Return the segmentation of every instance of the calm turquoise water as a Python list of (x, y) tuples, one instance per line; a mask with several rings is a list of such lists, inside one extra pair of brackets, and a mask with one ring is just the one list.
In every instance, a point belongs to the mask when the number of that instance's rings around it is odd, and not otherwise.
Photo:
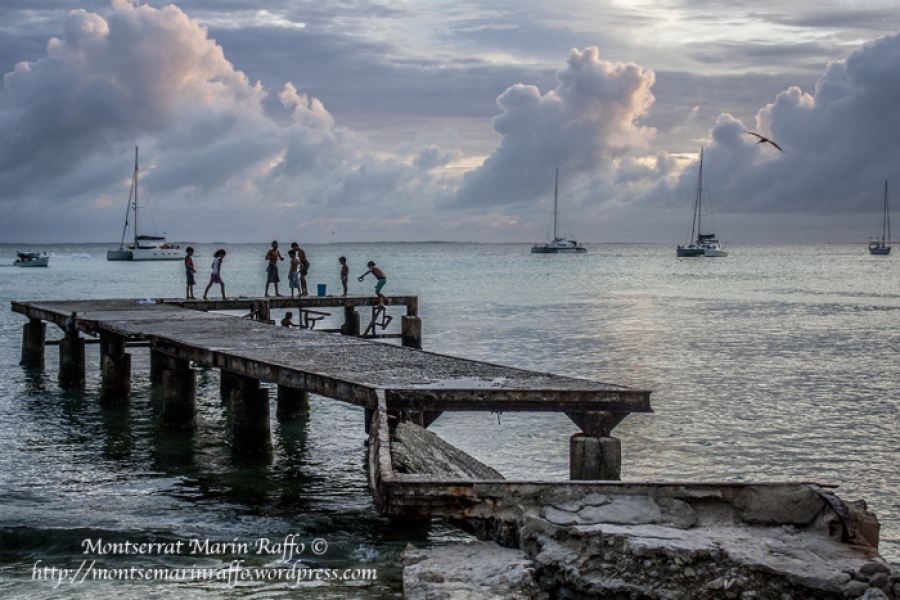
[[(730, 258), (711, 260), (675, 259), (673, 247), (654, 245), (596, 245), (584, 256), (531, 255), (525, 245), (431, 244), (348, 244), (306, 247), (312, 262), (309, 284), (327, 283), (329, 294), (339, 290), (337, 256), (347, 255), (353, 277), (374, 259), (390, 278), (386, 292), (419, 295), (426, 349), (488, 361), (651, 389), (655, 415), (632, 415), (615, 430), (623, 442), (623, 478), (662, 480), (810, 480), (839, 484), (844, 499), (864, 497), (882, 521), (882, 555), (900, 564), (900, 477), (895, 461), (900, 442), (900, 404), (896, 387), (900, 363), (900, 257), (871, 258), (863, 245), (733, 246)], [(88, 345), (88, 383), (83, 393), (61, 392), (56, 383), (56, 347), (48, 347), (46, 371), (32, 374), (18, 366), (23, 318), (8, 310), (10, 300), (179, 296), (184, 290), (180, 263), (108, 263), (103, 246), (64, 245), (40, 248), (53, 252), (49, 269), (0, 268), (0, 394), (0, 597), (159, 597), (174, 590), (183, 597), (397, 598), (401, 587), (397, 557), (409, 540), (421, 545), (465, 536), (438, 523), (428, 531), (393, 527), (374, 512), (366, 486), (361, 410), (314, 396), (308, 423), (271, 426), (277, 454), (268, 466), (232, 465), (228, 449), (228, 412), (218, 399), (218, 373), (202, 370), (198, 377), (199, 426), (193, 437), (162, 434), (155, 426), (160, 400), (149, 387), (147, 350), (133, 349), (133, 400), (126, 410), (99, 409), (98, 349)], [(33, 580), (34, 565), (79, 568), (83, 539), (178, 542), (194, 538), (216, 541), (282, 539), (292, 532), (306, 543), (323, 538), (329, 546), (323, 555), (303, 554), (307, 567), (378, 568), (377, 582), (329, 583), (242, 582), (232, 589), (222, 582), (86, 582), (80, 586)], [(577, 430), (567, 418), (554, 415), (444, 414), (431, 429), (512, 478), (566, 478), (568, 437)], [(264, 246), (218, 245), (197, 245), (198, 292), (202, 293), (214, 249), (225, 246), (229, 252), (222, 271), (229, 295), (260, 295), (264, 287)], [(225, 567), (236, 557), (219, 553), (208, 557), (99, 557), (104, 566)], [(278, 557), (239, 556), (253, 566), (279, 566)], [(11, 265), (17, 248), (0, 245), (0, 265)], [(374, 282), (357, 283), (351, 277), (351, 293), (369, 293)]]

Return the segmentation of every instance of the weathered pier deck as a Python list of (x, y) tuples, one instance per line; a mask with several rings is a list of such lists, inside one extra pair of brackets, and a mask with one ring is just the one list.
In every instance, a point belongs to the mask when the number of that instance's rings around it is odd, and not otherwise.
[[(365, 429), (380, 419), (408, 420), (426, 427), (445, 411), (525, 411), (566, 413), (584, 432), (571, 440), (574, 479), (619, 479), (621, 463), (619, 441), (608, 436), (615, 425), (632, 412), (652, 412), (649, 391), (453, 357), (421, 350), (421, 328), (416, 297), (392, 296), (392, 307), (405, 307), (407, 313), (401, 317), (401, 347), (361, 338), (357, 307), (374, 305), (372, 296), (189, 301), (172, 299), (144, 305), (135, 300), (13, 302), (13, 310), (30, 318), (23, 331), (23, 364), (37, 365), (43, 362), (46, 322), (54, 323), (67, 333), (60, 343), (60, 382), (66, 385), (84, 384), (84, 333), (100, 339), (103, 402), (114, 404), (128, 401), (130, 386), (130, 355), (125, 351), (129, 344), (140, 342), (150, 345), (151, 381), (163, 383), (163, 424), (170, 427), (192, 427), (195, 408), (195, 383), (190, 361), (222, 370), (222, 395), (235, 406), (234, 449), (241, 454), (264, 454), (270, 450), (268, 396), (260, 381), (278, 385), (278, 415), (286, 417), (304, 412), (310, 392), (366, 408)], [(343, 336), (310, 329), (290, 329), (271, 325), (271, 309), (318, 310), (331, 307), (344, 310)], [(208, 310), (249, 311), (256, 319), (247, 319)]]

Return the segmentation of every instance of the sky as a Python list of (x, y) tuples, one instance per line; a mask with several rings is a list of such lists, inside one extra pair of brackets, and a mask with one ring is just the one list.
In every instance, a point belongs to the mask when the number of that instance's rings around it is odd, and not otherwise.
[[(140, 148), (141, 231), (179, 241), (266, 242), (277, 238), (311, 243), (385, 241), (544, 242), (551, 236), (555, 170), (559, 169), (560, 234), (586, 242), (684, 243), (689, 238), (700, 148), (704, 148), (704, 183), (714, 211), (715, 232), (724, 243), (862, 242), (880, 233), (884, 181), (900, 191), (900, 4), (892, 1), (710, 0), (526, 0), (454, 1), (436, 0), (180, 0), (175, 3), (116, 0), (7, 0), (0, 5), (0, 243), (111, 242), (119, 240), (129, 198), (135, 146)], [(766, 135), (783, 149), (760, 143), (747, 130)]]

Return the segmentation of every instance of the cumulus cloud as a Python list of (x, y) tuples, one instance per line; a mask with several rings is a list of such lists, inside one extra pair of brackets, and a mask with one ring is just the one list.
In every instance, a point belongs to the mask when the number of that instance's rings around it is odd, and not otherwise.
[[(900, 35), (889, 35), (861, 47), (844, 60), (831, 62), (817, 83), (813, 95), (793, 86), (777, 95), (774, 101), (758, 111), (755, 126), (751, 128), (728, 114), (721, 115), (712, 131), (712, 143), (705, 155), (705, 167), (722, 207), (733, 212), (801, 212), (843, 214), (875, 211), (878, 207), (877, 198), (885, 180), (900, 179), (900, 121), (897, 117), (896, 99), (900, 96)], [(757, 145), (756, 139), (745, 134), (746, 129), (758, 131), (776, 141), (785, 151), (780, 153), (767, 144)], [(685, 187), (695, 175), (686, 172), (681, 185)]]
[(654, 100), (650, 89), (656, 79), (653, 73), (632, 63), (613, 63), (600, 60), (597, 47), (583, 50), (572, 49), (566, 68), (557, 73), (557, 87), (543, 95), (535, 86), (519, 84), (508, 88), (496, 101), (503, 113), (493, 119), (493, 127), (502, 137), (499, 145), (479, 168), (466, 174), (454, 201), (460, 205), (501, 205), (531, 200), (544, 193), (556, 167), (564, 168), (570, 173), (590, 173), (609, 166), (611, 160), (645, 147), (656, 131), (639, 123), (639, 119), (647, 114)]
[(0, 105), (0, 200), (22, 211), (25, 204), (38, 213), (66, 203), (82, 216), (109, 206), (128, 176), (133, 144), (140, 144), (145, 184), (169, 206), (170, 220), (189, 222), (193, 236), (219, 218), (245, 228), (266, 227), (273, 217), (296, 218), (297, 226), (338, 218), (336, 212), (353, 202), (361, 219), (403, 208), (399, 205), (432, 184), (426, 162), (436, 166), (455, 157), (452, 152), (435, 155), (430, 148), (423, 149), (417, 166), (372, 152), (364, 138), (338, 125), (323, 104), (286, 83), (277, 96), (288, 117), (277, 120), (266, 113), (263, 102), (268, 92), (234, 67), (205, 29), (172, 4), (161, 9), (115, 0), (107, 16), (74, 9), (66, 18), (62, 35), (49, 40), (45, 59), (19, 63), (4, 78), (5, 97)]

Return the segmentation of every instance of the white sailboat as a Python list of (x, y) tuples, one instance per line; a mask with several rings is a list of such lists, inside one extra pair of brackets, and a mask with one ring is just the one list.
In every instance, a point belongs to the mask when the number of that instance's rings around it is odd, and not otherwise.
[(17, 252), (18, 258), (14, 261), (13, 265), (19, 267), (47, 267), (49, 262), (49, 255), (44, 253), (32, 252)]
[(880, 239), (873, 240), (869, 242), (869, 253), (875, 255), (889, 255), (891, 250), (890, 233), (890, 220), (888, 194), (888, 182), (885, 181), (883, 205), (883, 218), (882, 235)]
[(556, 175), (554, 193), (553, 228), (553, 241), (543, 244), (535, 244), (531, 249), (531, 253), (585, 253), (586, 249), (576, 241), (558, 237), (558, 168), (556, 168)]
[(701, 147), (698, 181), (693, 210), (692, 230), (689, 244), (677, 246), (677, 257), (724, 257), (729, 254), (723, 250), (721, 245), (714, 233), (702, 234), (702, 200), (703, 190), (702, 186), (703, 174), (703, 150)]
[[(107, 251), (107, 261), (142, 261), (165, 260), (181, 260), (184, 256), (179, 246), (167, 244), (164, 236), (140, 235), (138, 228), (138, 178), (139, 174), (138, 157), (138, 148), (135, 147), (135, 165), (126, 213), (125, 222), (119, 248)], [(134, 216), (134, 222), (132, 226), (134, 234), (133, 243), (126, 246), (125, 239), (129, 225), (129, 216), (132, 212)]]

